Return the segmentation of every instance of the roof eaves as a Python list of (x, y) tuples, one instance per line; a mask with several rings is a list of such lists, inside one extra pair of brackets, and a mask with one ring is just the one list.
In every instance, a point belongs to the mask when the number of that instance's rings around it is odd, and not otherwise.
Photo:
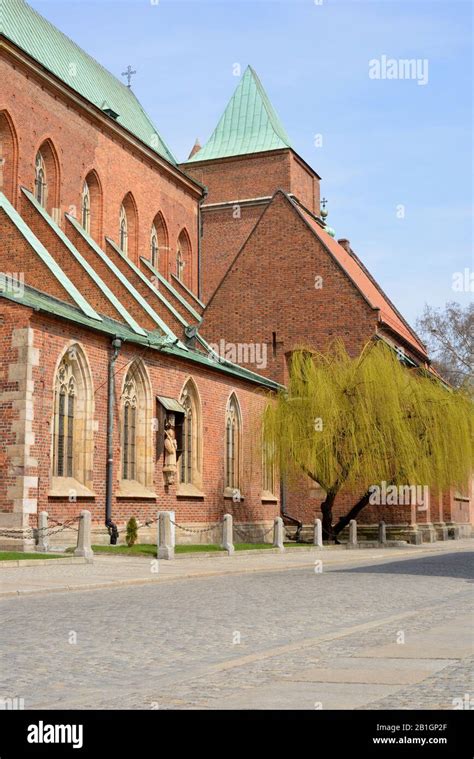
[(201, 353), (195, 351), (191, 351), (183, 355), (182, 350), (176, 346), (164, 346), (161, 351), (198, 363), (210, 369), (235, 376), (275, 390), (283, 389), (282, 385), (251, 371), (227, 361), (223, 361), (217, 357), (215, 361)]

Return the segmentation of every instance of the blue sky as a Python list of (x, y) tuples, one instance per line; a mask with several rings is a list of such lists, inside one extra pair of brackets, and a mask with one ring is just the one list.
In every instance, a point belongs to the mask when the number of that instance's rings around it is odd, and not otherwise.
[[(322, 175), (322, 193), (328, 200), (329, 222), (338, 237), (345, 237), (404, 315), (413, 323), (426, 302), (439, 307), (453, 299), (466, 303), (473, 293), (452, 291), (453, 273), (474, 268), (472, 256), (472, 6), (470, 0), (374, 0), (364, 1), (316, 0), (158, 0), (30, 0), (30, 4), (117, 76), (130, 64), (138, 71), (133, 80), (133, 90), (180, 161), (186, 158), (197, 135), (203, 143), (210, 135), (237, 84), (233, 65), (254, 66), (298, 153)], [(427, 60), (428, 81), (423, 86), (414, 79), (370, 79), (368, 61), (382, 58)], [(315, 135), (322, 135), (322, 146), (315, 146)]]

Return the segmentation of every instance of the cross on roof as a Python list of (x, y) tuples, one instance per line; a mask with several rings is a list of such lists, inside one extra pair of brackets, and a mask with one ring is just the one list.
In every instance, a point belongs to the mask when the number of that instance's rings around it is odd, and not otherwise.
[(127, 87), (131, 89), (131, 79), (133, 75), (137, 73), (136, 70), (132, 70), (131, 66), (129, 64), (125, 72), (121, 72), (123, 73), (120, 75), (127, 77)]

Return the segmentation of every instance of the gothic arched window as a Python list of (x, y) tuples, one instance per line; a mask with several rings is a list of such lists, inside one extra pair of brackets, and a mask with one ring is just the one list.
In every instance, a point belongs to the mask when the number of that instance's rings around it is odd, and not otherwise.
[(54, 476), (65, 477), (73, 477), (74, 465), (74, 422), (76, 387), (76, 383), (71, 362), (65, 357), (62, 361), (57, 373), (55, 393), (56, 397), (56, 411), (55, 416), (56, 420), (55, 431), (54, 458), (53, 472)]
[(135, 359), (128, 369), (122, 388), (120, 407), (121, 449), (121, 482), (119, 495), (135, 493), (147, 497), (152, 495), (154, 469), (153, 452), (153, 396), (149, 377), (144, 363), (139, 359)]
[(182, 252), (180, 247), (178, 247), (176, 261), (176, 275), (178, 279), (178, 280), (182, 281), (183, 279), (183, 272), (185, 264), (183, 257)]
[(186, 384), (181, 395), (180, 402), (184, 409), (184, 416), (179, 437), (178, 459), (179, 479), (179, 485), (200, 487), (202, 479), (202, 466), (201, 419), (200, 402), (196, 387), (193, 381), (189, 380)]
[(152, 227), (150, 239), (150, 259), (152, 264), (155, 268), (159, 268), (159, 255), (158, 236), (157, 231), (153, 223)]
[(122, 478), (125, 480), (136, 480), (136, 432), (137, 396), (137, 388), (135, 378), (129, 373), (126, 380), (123, 393), (123, 418), (122, 451)]
[(127, 215), (123, 204), (120, 209), (119, 236), (119, 246), (122, 252), (126, 255), (128, 252), (128, 224)]
[(275, 491), (275, 467), (273, 450), (264, 442), (262, 454), (262, 488), (265, 494), (270, 495), (274, 495)]
[(45, 162), (41, 151), (38, 151), (35, 162), (35, 197), (42, 207), (46, 207), (47, 191), (47, 182)]
[(241, 441), (241, 426), (239, 405), (236, 396), (233, 394), (229, 399), (226, 410), (225, 431), (225, 487), (232, 490), (240, 488)]
[(90, 189), (86, 180), (83, 186), (81, 201), (81, 219), (82, 225), (85, 231), (90, 235), (90, 208), (91, 204)]
[(77, 484), (92, 489), (93, 471), (93, 390), (90, 369), (82, 348), (78, 344), (74, 344), (66, 350), (59, 363), (55, 377), (52, 435), (52, 478), (73, 478)]

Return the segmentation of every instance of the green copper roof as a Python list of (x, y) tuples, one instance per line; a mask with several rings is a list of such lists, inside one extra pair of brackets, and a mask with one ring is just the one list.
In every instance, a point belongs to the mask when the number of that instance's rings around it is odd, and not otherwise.
[(70, 296), (85, 315), (90, 318), (101, 321), (101, 317), (92, 307), (57, 263), (37, 237), (34, 234), (3, 193), (0, 191), (0, 209), (4, 211), (27, 242), (31, 248), (43, 262), (49, 270), (52, 275)]
[(75, 247), (70, 240), (47, 212), (38, 202), (30, 191), (23, 187), (22, 192), (28, 199), (42, 217), (67, 248), (84, 270), (100, 289), (105, 296), (116, 310), (133, 330), (139, 334), (146, 335), (145, 331), (138, 324), (128, 312), (120, 301), (100, 277), (94, 269)]
[[(157, 278), (160, 284), (165, 288), (183, 305), (196, 321), (201, 322), (202, 318), (181, 295), (151, 263), (148, 259), (142, 257), (140, 259), (149, 270), (152, 275)], [(187, 326), (188, 322), (177, 312), (164, 297), (163, 300), (169, 309), (173, 311), (174, 315), (179, 318), (181, 322)]]
[(131, 90), (116, 78), (70, 39), (34, 10), (23, 0), (0, 0), (0, 32), (62, 81), (102, 111), (105, 104), (119, 115), (115, 121), (172, 164), (176, 165), (175, 158)]
[(281, 122), (269, 100), (258, 77), (250, 66), (246, 70), (211, 137), (202, 149), (197, 152), (187, 163), (291, 147), (289, 138)]
[(57, 299), (26, 284), (20, 297), (8, 291), (0, 290), (0, 304), (3, 298), (39, 312), (44, 312), (73, 323), (78, 324), (99, 332), (119, 337), (126, 341), (155, 349), (172, 356), (196, 363), (200, 365), (234, 377), (246, 380), (270, 389), (276, 390), (282, 388), (277, 383), (230, 362), (223, 364), (211, 360), (206, 356), (196, 351), (185, 350), (177, 345), (169, 345), (168, 337), (158, 335), (154, 332), (148, 332), (144, 335), (138, 335), (126, 325), (104, 316), (100, 322), (86, 315), (81, 309)]

